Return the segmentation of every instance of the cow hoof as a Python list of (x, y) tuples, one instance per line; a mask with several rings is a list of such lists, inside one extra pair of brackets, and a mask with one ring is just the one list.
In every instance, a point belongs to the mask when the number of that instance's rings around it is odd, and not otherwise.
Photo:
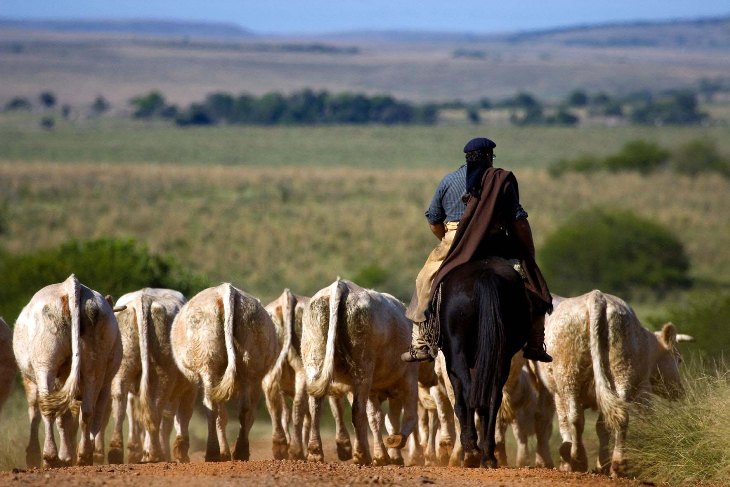
[(612, 461), (610, 469), (610, 476), (613, 478), (617, 478), (623, 476), (625, 471), (625, 462), (623, 461), (617, 462), (619, 461)]
[(305, 456), (301, 448), (290, 448), (288, 452), (288, 459), (293, 460), (305, 460)]
[(104, 460), (105, 460), (103, 452), (94, 452), (93, 455), (93, 463), (99, 465), (104, 464)]
[(405, 462), (403, 457), (401, 456), (399, 457), (393, 458), (389, 458), (389, 463), (390, 465), (401, 466), (405, 466)]
[(121, 464), (124, 462), (122, 449), (118, 448), (110, 448), (108, 455), (108, 464)]
[(44, 454), (43, 459), (43, 468), (58, 468), (62, 465), (61, 464), (58, 457), (56, 456), (45, 456)]
[(416, 454), (411, 456), (410, 457), (407, 466), (424, 466), (425, 462), (423, 455), (420, 455)]
[(139, 445), (134, 444), (130, 444), (127, 448), (128, 452), (128, 463), (133, 464), (142, 462), (143, 455), (142, 451)]
[(93, 452), (91, 452), (87, 454), (79, 454), (77, 465), (80, 466), (88, 466), (93, 465)]
[(343, 441), (336, 441), (338, 459), (341, 461), (346, 461), (352, 459), (353, 456), (352, 452), (352, 448), (351, 444), (349, 440)]
[(480, 466), (481, 462), (481, 452), (477, 450), (472, 451), (466, 451), (464, 454), (464, 458), (463, 463), (464, 467), (469, 468), (476, 468)]
[(288, 446), (286, 440), (274, 439), (272, 443), (272, 448), (273, 458), (276, 460), (283, 460), (289, 458), (288, 450)]
[(357, 451), (353, 453), (353, 461), (355, 464), (362, 465), (368, 465), (372, 464), (372, 459), (369, 454), (369, 453)]
[(390, 464), (389, 457), (385, 456), (386, 457), (377, 457), (373, 458), (372, 465), (375, 466), (386, 466)]
[(312, 462), (324, 462), (324, 456), (321, 450), (319, 451), (309, 451), (307, 455), (307, 461)]
[(408, 438), (400, 434), (390, 435), (390, 436), (386, 437), (384, 443), (389, 448), (395, 448), (400, 449), (406, 446), (407, 439)]
[(177, 462), (182, 463), (189, 463), (190, 460), (188, 455), (189, 447), (189, 440), (179, 435), (175, 439), (173, 446), (173, 456)]

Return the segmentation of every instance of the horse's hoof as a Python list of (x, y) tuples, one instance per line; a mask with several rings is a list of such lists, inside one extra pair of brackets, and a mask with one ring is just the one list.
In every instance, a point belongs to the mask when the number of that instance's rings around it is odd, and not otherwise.
[(559, 448), (559, 454), (561, 458), (562, 462), (570, 464), (571, 462), (571, 456), (572, 442), (563, 442)]
[(496, 458), (494, 457), (484, 457), (481, 463), (482, 468), (494, 469), (498, 468), (499, 464)]
[(400, 434), (394, 434), (386, 437), (384, 443), (389, 448), (393, 448), (400, 449), (405, 447), (407, 441), (406, 437)]
[(481, 462), (481, 452), (476, 450), (474, 451), (466, 451), (464, 455), (463, 465), (467, 468), (476, 468), (480, 466)]
[(206, 452), (205, 457), (205, 462), (220, 462), (222, 461), (220, 452), (218, 451), (213, 451), (209, 452)]
[(123, 455), (123, 451), (119, 448), (110, 448), (107, 456), (109, 464), (121, 464), (124, 462)]

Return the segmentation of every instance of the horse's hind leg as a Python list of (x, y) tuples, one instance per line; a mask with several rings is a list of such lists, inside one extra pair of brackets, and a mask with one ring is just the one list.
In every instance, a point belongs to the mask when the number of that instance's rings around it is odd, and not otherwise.
[(472, 468), (479, 466), (481, 459), (481, 453), (477, 444), (477, 436), (474, 418), (475, 409), (467, 407), (467, 399), (471, 382), (469, 374), (469, 370), (463, 355), (456, 355), (455, 362), (449, 370), (449, 378), (454, 389), (455, 403), (454, 409), (462, 428), (461, 429), (460, 440), (464, 453), (464, 466)]

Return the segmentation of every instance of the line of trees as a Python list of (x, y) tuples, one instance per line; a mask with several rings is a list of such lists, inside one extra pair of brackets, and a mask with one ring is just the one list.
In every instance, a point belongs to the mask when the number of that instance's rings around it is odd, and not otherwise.
[(307, 89), (288, 95), (273, 92), (257, 97), (249, 94), (233, 95), (229, 93), (215, 93), (208, 95), (203, 102), (196, 102), (181, 110), (177, 106), (168, 104), (161, 92), (155, 91), (131, 100), (134, 118), (150, 118), (157, 117), (173, 119), (177, 125), (208, 125), (221, 123), (236, 124), (260, 124), (264, 125), (285, 124), (361, 124), (370, 123), (393, 124), (432, 124), (436, 122), (437, 112), (435, 105), (418, 106), (398, 101), (391, 96), (383, 95), (369, 96), (351, 93), (330, 94), (327, 90), (318, 92)]
[[(259, 97), (245, 93), (238, 95), (222, 92), (211, 93), (201, 102), (194, 102), (183, 108), (167, 102), (163, 94), (156, 90), (131, 99), (132, 117), (142, 119), (159, 118), (173, 120), (177, 125), (250, 124), (272, 125), (279, 124), (311, 125), (316, 124), (435, 124), (442, 110), (465, 110), (467, 122), (478, 124), (485, 110), (508, 110), (513, 125), (554, 125), (569, 126), (579, 124), (582, 117), (607, 117), (641, 125), (686, 125), (708, 123), (709, 116), (699, 110), (699, 98), (712, 98), (724, 85), (706, 82), (697, 90), (672, 90), (659, 93), (639, 92), (620, 97), (614, 97), (602, 92), (590, 94), (582, 90), (574, 90), (558, 103), (546, 103), (527, 92), (520, 92), (512, 97), (493, 102), (486, 97), (470, 104), (459, 100), (418, 105), (398, 100), (389, 95), (369, 95), (347, 92), (333, 94), (326, 91), (303, 90), (287, 95), (276, 92), (270, 92)], [(16, 97), (5, 104), (5, 111), (32, 110), (33, 105), (28, 98)], [(91, 106), (89, 115), (100, 116), (111, 108), (110, 103), (99, 94)], [(57, 104), (55, 93), (46, 90), (39, 95), (38, 103), (46, 112)], [(63, 115), (66, 119), (71, 112), (70, 105), (63, 105)]]

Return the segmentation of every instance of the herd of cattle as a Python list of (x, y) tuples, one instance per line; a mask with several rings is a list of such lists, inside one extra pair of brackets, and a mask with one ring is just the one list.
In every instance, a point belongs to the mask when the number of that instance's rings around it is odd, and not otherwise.
[[(460, 465), (459, 425), (452, 410), (453, 395), (442, 354), (435, 362), (403, 363), (398, 357), (409, 345), (413, 325), (405, 318), (403, 304), (390, 295), (363, 288), (340, 278), (310, 298), (285, 291), (278, 299), (264, 307), (258, 299), (226, 283), (202, 291), (189, 300), (176, 290), (147, 288), (123, 295), (117, 302), (83, 285), (72, 274), (66, 281), (41, 288), (21, 312), (12, 331), (0, 318), (0, 408), (10, 393), (19, 368), (28, 401), (30, 436), (26, 452), (27, 466), (88, 465), (105, 460), (104, 430), (111, 416), (114, 425), (106, 459), (111, 463), (124, 462), (123, 423), (128, 418), (127, 462), (189, 461), (189, 426), (197, 395), (201, 394), (209, 425), (205, 461), (248, 460), (250, 453), (248, 437), (262, 390), (272, 421), (273, 457), (324, 461), (319, 424), (323, 398), (327, 395), (335, 421), (338, 458), (362, 464), (405, 464), (401, 451), (408, 444), (408, 464)], [(669, 323), (654, 334), (643, 327), (625, 301), (597, 290), (576, 298), (555, 298), (555, 311), (546, 318), (546, 346), (554, 361), (550, 364), (527, 363), (519, 353), (514, 356), (496, 432), (498, 462), (506, 466), (505, 431), (511, 424), (518, 447), (516, 465), (528, 465), (528, 436), (537, 436), (535, 466), (554, 467), (549, 445), (555, 411), (563, 443), (559, 449), (560, 469), (583, 472), (589, 467), (582, 439), (585, 408), (598, 410), (597, 432), (599, 441), (598, 469), (616, 475), (624, 468), (623, 448), (631, 406), (648, 402), (652, 393), (674, 398), (682, 393), (677, 342), (692, 340)], [(237, 394), (240, 399), (240, 432), (232, 452), (226, 437), (226, 403)], [(352, 403), (353, 443), (343, 420), (343, 399)], [(37, 427), (43, 420), (46, 441), (41, 452)], [(169, 441), (173, 426), (177, 433), (171, 450)], [(382, 402), (388, 401), (387, 414), (383, 414)], [(54, 437), (54, 423), (58, 431), (59, 446)], [(373, 448), (369, 446), (368, 428), (372, 434)], [(613, 434), (613, 454), (608, 447)]]

